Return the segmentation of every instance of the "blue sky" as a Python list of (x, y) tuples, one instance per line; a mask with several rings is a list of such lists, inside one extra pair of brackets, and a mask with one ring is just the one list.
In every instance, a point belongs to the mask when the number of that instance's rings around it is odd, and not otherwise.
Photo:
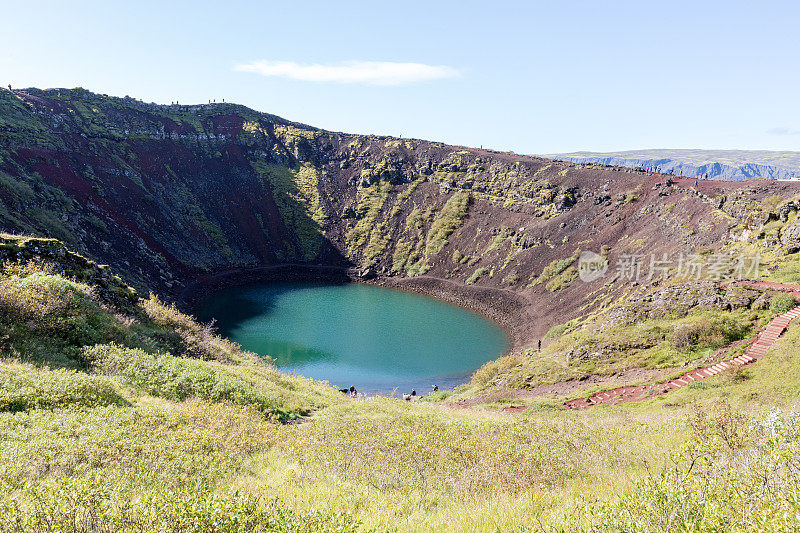
[(315, 2), (175, 2), (3, 1), (0, 11), (0, 82), (18, 87), (82, 87), (99, 92), (164, 103), (176, 100), (186, 103), (225, 99), (301, 122), (337, 131), (399, 135), (527, 153), (658, 148), (688, 148), (800, 150), (800, 2), (674, 1), (659, 3), (643, 1), (455, 2)]

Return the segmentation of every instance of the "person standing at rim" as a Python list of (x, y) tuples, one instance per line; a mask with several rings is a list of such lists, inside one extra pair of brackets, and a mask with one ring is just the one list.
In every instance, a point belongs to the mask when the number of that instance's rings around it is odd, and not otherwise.
[(540, 352), (541, 352), (542, 343), (541, 339), (538, 340), (538, 344), (537, 351)]

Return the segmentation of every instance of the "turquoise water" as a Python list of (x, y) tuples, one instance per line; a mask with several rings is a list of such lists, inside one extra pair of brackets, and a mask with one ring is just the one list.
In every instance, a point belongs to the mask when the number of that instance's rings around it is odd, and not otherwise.
[(361, 392), (408, 392), (414, 387), (418, 393), (428, 393), (434, 383), (441, 388), (452, 387), (467, 380), (473, 371), (484, 363), (501, 355), (508, 347), (507, 335), (497, 325), (483, 317), (462, 308), (420, 295), (360, 284), (326, 285), (310, 283), (271, 283), (224, 290), (215, 294), (201, 306), (199, 316), (205, 320), (215, 318), (221, 332), (250, 351), (273, 358), (279, 369), (315, 379), (327, 380), (339, 388), (354, 386)]

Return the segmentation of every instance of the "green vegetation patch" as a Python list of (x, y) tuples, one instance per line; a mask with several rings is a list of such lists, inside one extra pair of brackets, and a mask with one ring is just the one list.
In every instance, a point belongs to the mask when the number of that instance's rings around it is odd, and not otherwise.
[(552, 326), (547, 332), (544, 337), (544, 339), (548, 340), (560, 337), (562, 335), (566, 332), (574, 328), (578, 324), (578, 320), (572, 320), (563, 324)]
[(475, 283), (482, 277), (490, 272), (489, 268), (481, 267), (476, 269), (470, 277), (465, 280), (465, 284), (470, 285)]
[(459, 191), (452, 195), (447, 201), (441, 210), (437, 212), (435, 217), (432, 222), (427, 237), (425, 249), (425, 256), (430, 257), (438, 253), (447, 243), (447, 239), (463, 222), (467, 214), (470, 201), (470, 193), (466, 191)]
[(43, 272), (34, 272), (29, 275), (0, 275), (0, 353), (30, 362), (52, 364), (60, 367), (81, 368), (83, 364), (80, 352), (82, 346), (105, 342), (132, 342), (130, 330), (116, 316), (104, 309), (103, 304), (97, 301), (93, 290), (88, 285)]
[(770, 300), (769, 307), (772, 312), (776, 314), (781, 314), (787, 312), (792, 309), (798, 304), (793, 294), (780, 293), (773, 296)]
[(650, 472), (615, 500), (597, 508), (595, 530), (651, 532), (662, 531), (789, 531), (797, 528), (796, 494), (800, 489), (800, 481), (794, 473), (794, 455), (800, 443), (800, 421), (795, 413), (785, 413), (775, 410), (752, 419), (726, 402), (713, 407), (700, 409), (692, 422), (693, 430), (692, 438), (678, 451), (673, 452), (667, 465)]
[(297, 252), (303, 259), (313, 259), (317, 257), (321, 245), (323, 228), (326, 218), (320, 197), (317, 170), (309, 163), (301, 164), (295, 169), (256, 160), (251, 163), (261, 179), (270, 184), (274, 199), (283, 221), (297, 239), (299, 248)]
[(681, 318), (648, 319), (631, 324), (609, 322), (603, 313), (579, 324), (574, 321), (552, 327), (544, 338), (553, 339), (539, 354), (535, 349), (528, 350), (529, 356), (510, 355), (487, 363), (473, 374), (471, 385), (473, 391), (501, 388), (514, 390), (581, 377), (589, 374), (610, 375), (634, 368), (649, 368), (653, 369), (677, 367), (698, 359), (710, 356), (716, 349), (755, 335), (753, 320), (754, 313), (747, 308), (734, 312), (727, 312), (719, 310), (695, 311)]
[(395, 245), (392, 261), (392, 272), (398, 273), (403, 271), (409, 259), (412, 249), (412, 242), (402, 239)]
[(30, 365), (0, 365), (0, 411), (8, 411), (15, 412), (36, 409), (53, 409), (74, 406), (89, 408), (102, 406), (127, 404), (112, 382), (106, 378), (69, 370), (56, 370), (38, 369)]
[(205, 361), (179, 358), (168, 354), (150, 354), (138, 349), (129, 349), (116, 345), (94, 345), (84, 351), (84, 357), (97, 370), (107, 375), (117, 375), (136, 389), (150, 395), (176, 401), (195, 397), (212, 402), (226, 401), (237, 405), (251, 406), (279, 421), (285, 421), (304, 413), (297, 405), (292, 408), (285, 406), (281, 397), (268, 394), (254, 383), (234, 373), (233, 369)]
[(347, 234), (347, 247), (348, 255), (353, 256), (369, 241), (371, 250), (371, 255), (375, 258), (379, 256), (388, 241), (387, 237), (382, 233), (383, 226), (374, 224), (381, 212), (392, 186), (388, 181), (377, 181), (369, 186), (358, 190), (355, 210), (357, 221), (353, 228)]
[[(430, 259), (441, 251), (446, 245), (450, 236), (463, 222), (467, 215), (472, 193), (466, 191), (458, 191), (449, 198), (441, 209), (437, 209), (433, 205), (426, 211), (416, 207), (406, 219), (406, 227), (408, 231), (415, 231), (417, 235), (417, 245), (411, 257), (406, 263), (406, 270), (409, 275), (425, 274), (430, 268)], [(431, 221), (427, 234), (423, 234), (426, 221)]]
[(680, 350), (685, 350), (701, 348), (708, 348), (715, 349), (744, 338), (754, 331), (752, 325), (729, 315), (709, 318), (703, 317), (690, 323), (683, 323), (676, 326), (672, 335), (672, 340), (675, 347)]
[(407, 493), (409, 488), (460, 495), (479, 493), (515, 492), (539, 486), (555, 485), (568, 478), (583, 477), (583, 465), (589, 458), (569, 451), (576, 446), (595, 441), (588, 427), (574, 426), (568, 431), (557, 430), (554, 425), (524, 421), (493, 421), (450, 413), (445, 417), (437, 407), (423, 404), (411, 409), (395, 401), (376, 399), (367, 411), (357, 405), (342, 405), (326, 411), (312, 426), (292, 428), (278, 443), (277, 452), (304, 466), (310, 474), (323, 469), (351, 482), (367, 483), (382, 491), (398, 494)]
[(528, 285), (528, 289), (543, 283), (547, 283), (546, 288), (552, 292), (559, 290), (576, 278), (578, 274), (577, 269), (574, 264), (579, 258), (581, 251), (577, 249), (572, 256), (562, 259), (554, 260), (546, 266), (538, 277)]

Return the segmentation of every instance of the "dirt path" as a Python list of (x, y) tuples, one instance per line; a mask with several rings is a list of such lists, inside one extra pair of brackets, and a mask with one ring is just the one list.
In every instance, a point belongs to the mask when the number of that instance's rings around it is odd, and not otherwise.
[[(526, 389), (504, 391), (500, 398), (504, 400), (522, 400), (534, 398), (547, 398), (553, 400), (576, 393), (590, 386), (611, 386), (627, 382), (637, 383), (664, 379), (675, 372), (676, 368), (658, 369), (634, 368), (614, 375), (591, 375), (581, 379), (575, 379), (550, 383), (542, 383)], [(491, 402), (491, 397), (482, 396), (471, 398), (464, 398), (446, 403), (447, 407), (460, 408), (467, 408)], [(515, 411), (524, 410), (526, 406), (504, 406), (503, 411)]]
[[(754, 340), (737, 342), (720, 349), (717, 353), (724, 353), (739, 345), (747, 345), (745, 352), (740, 356), (686, 372), (675, 378), (665, 381), (660, 380), (675, 369), (652, 370), (643, 368), (630, 370), (615, 376), (593, 376), (588, 380), (575, 380), (539, 385), (533, 388), (511, 392), (510, 398), (519, 399), (550, 395), (564, 395), (572, 393), (593, 383), (602, 383), (610, 381), (650, 381), (650, 383), (639, 386), (634, 385), (617, 387), (599, 392), (584, 398), (578, 398), (562, 403), (567, 409), (582, 410), (598, 404), (616, 404), (639, 401), (662, 395), (696, 381), (701, 381), (732, 368), (740, 367), (754, 363), (764, 356), (767, 352), (782, 335), (790, 323), (800, 316), (800, 305), (791, 310), (773, 318)], [(800, 302), (800, 285), (751, 280), (743, 280), (736, 283), (758, 289), (771, 290), (793, 293), (796, 299)], [(445, 404), (451, 408), (467, 408), (486, 403), (488, 398), (470, 398)], [(526, 410), (526, 405), (504, 407), (505, 412), (520, 412)]]
[[(678, 377), (663, 383), (652, 383), (641, 386), (621, 387), (596, 393), (586, 398), (579, 398), (563, 403), (566, 408), (576, 410), (586, 409), (596, 404), (615, 404), (638, 401), (664, 394), (693, 382), (704, 380), (726, 370), (754, 363), (764, 356), (786, 329), (790, 323), (800, 315), (800, 306), (795, 308), (772, 319), (768, 324), (758, 335), (753, 343), (746, 349), (745, 353), (735, 358), (706, 367), (696, 369), (685, 373)], [(800, 285), (783, 284), (774, 282), (742, 281), (741, 284), (755, 288), (775, 290), (794, 293), (796, 299), (800, 299)]]

